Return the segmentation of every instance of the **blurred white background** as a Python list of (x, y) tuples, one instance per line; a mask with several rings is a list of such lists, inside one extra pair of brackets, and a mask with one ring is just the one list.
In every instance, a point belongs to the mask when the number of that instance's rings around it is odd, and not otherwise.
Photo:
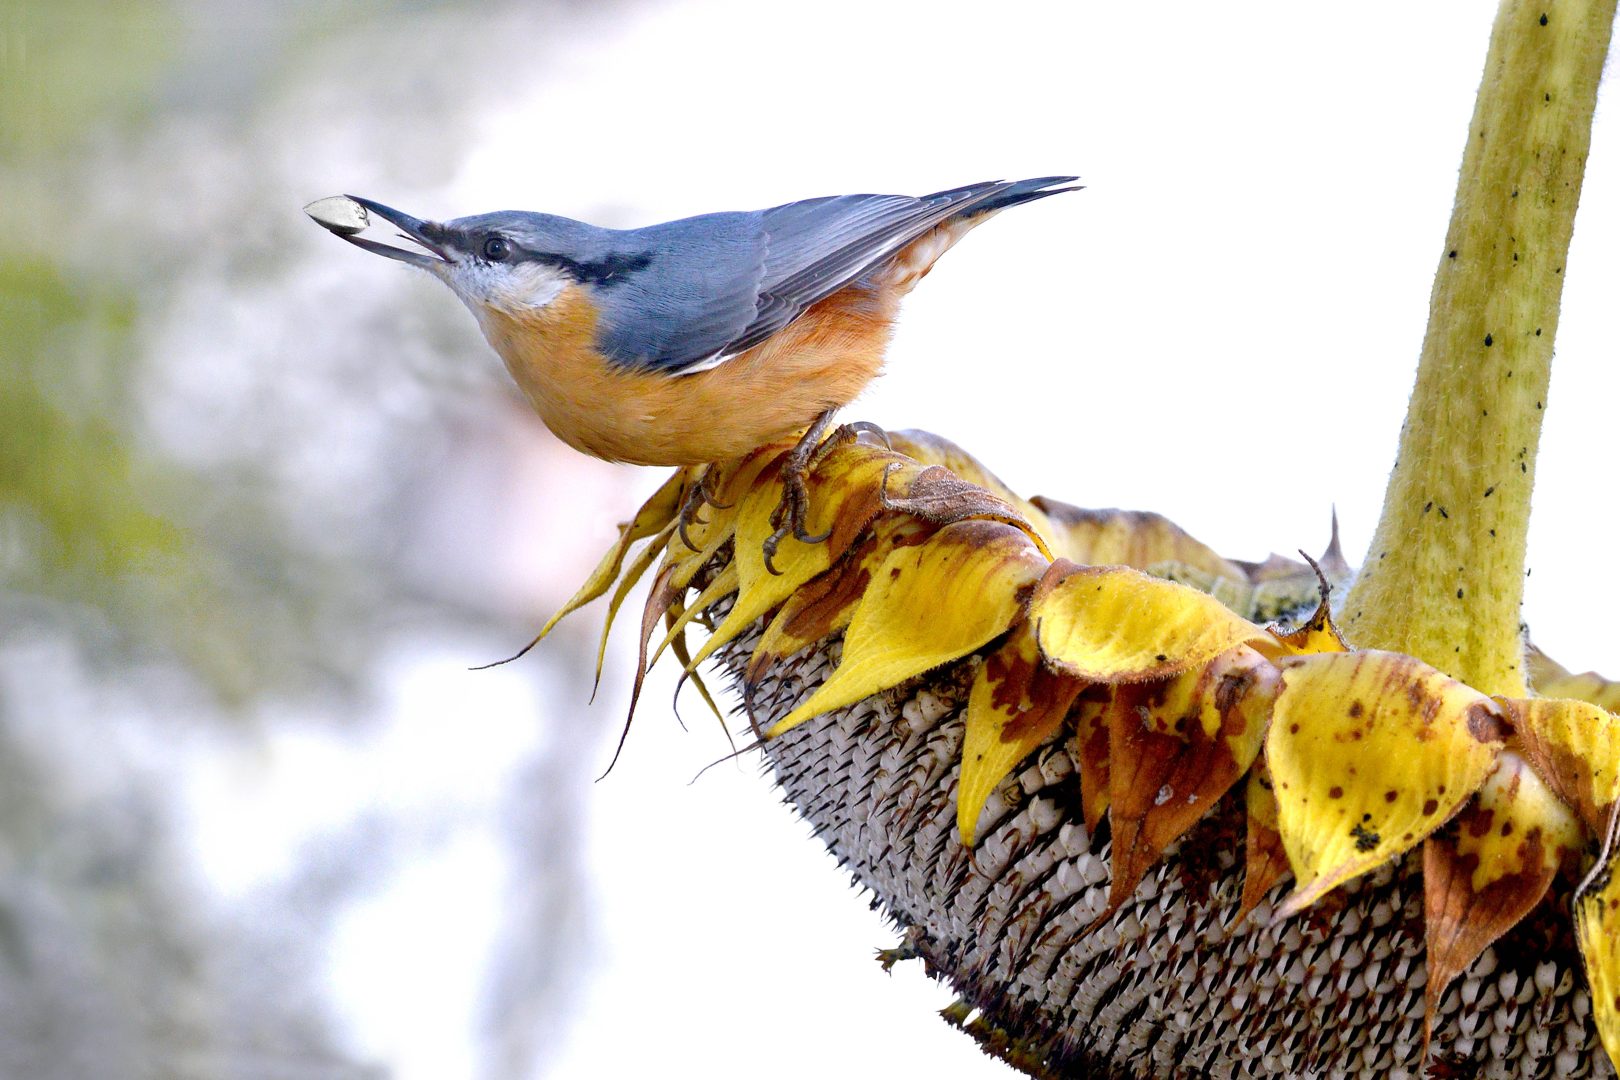
[[(1353, 562), (1369, 542), (1403, 414), (1492, 15), (1487, 4), (932, 4), (683, 2), (246, 4), (179, 0), (120, 7), (68, 2), (0, 11), (1, 182), (17, 250), (0, 263), (1, 394), (0, 637), (0, 1075), (477, 1078), (658, 1075), (701, 1068), (708, 1076), (1010, 1075), (933, 1015), (951, 996), (908, 964), (885, 976), (871, 956), (895, 938), (747, 759), (692, 777), (728, 747), (694, 694), (673, 722), (668, 674), (652, 679), (619, 767), (597, 784), (627, 707), (634, 619), (613, 639), (601, 693), (588, 702), (599, 605), (515, 665), (467, 671), (513, 651), (568, 594), (660, 474), (587, 460), (558, 445), (523, 409), (460, 303), (427, 277), (338, 243), (298, 213), (314, 197), (353, 191), (429, 218), (534, 208), (618, 227), (851, 191), (922, 193), (981, 179), (1079, 172), (1088, 189), (1004, 215), (953, 250), (906, 304), (885, 376), (848, 415), (960, 441), (1017, 489), (1086, 505), (1157, 509), (1232, 558), (1323, 547), (1334, 506)], [(1612, 417), (1620, 386), (1620, 123), (1602, 101), (1571, 259), (1538, 479), (1525, 615), (1541, 647), (1573, 670), (1620, 670), (1611, 538), (1620, 532)]]

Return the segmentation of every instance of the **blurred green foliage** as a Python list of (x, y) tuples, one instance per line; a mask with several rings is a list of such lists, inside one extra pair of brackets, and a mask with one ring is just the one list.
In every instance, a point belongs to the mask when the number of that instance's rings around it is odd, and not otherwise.
[[(0, 4), (0, 467), (0, 1077), (104, 1076), (377, 1078), (328, 1032), (324, 948), (337, 912), (408, 857), (430, 832), (370, 805), (336, 826), (297, 824), (275, 842), (300, 845), (285, 879), (258, 886), (229, 913), (199, 885), (190, 808), (198, 762), (227, 762), (295, 722), (351, 727), (385, 720), (386, 682), (399, 640), (487, 622), (412, 545), (456, 429), (446, 424), (442, 393), (414, 393), (372, 357), (407, 352), (376, 331), (400, 318), (381, 301), (351, 336), (310, 329), (308, 314), (327, 302), (299, 259), (299, 191), (321, 164), (298, 136), (325, 119), (315, 100), (353, 101), (366, 122), (384, 129), (420, 66), (354, 63), (380, 34), (439, 53), (455, 34), (462, 56), (484, 47), (479, 7), (371, 0), (279, 5), (213, 0), (15, 0)], [(496, 1019), (539, 1015), (533, 1001), (559, 987), (554, 907), (575, 903), (566, 853), (525, 842), (526, 896), (540, 915), (513, 918), (507, 987), (495, 998)], [(422, 138), (442, 153), (462, 94), (408, 102)], [(523, 801), (548, 825), (577, 793), (560, 782)], [(435, 342), (443, 324), (412, 317), (412, 338)], [(513, 1025), (526, 1060), (538, 1052), (525, 1025)], [(393, 129), (385, 145), (409, 142), (410, 129)]]
[(182, 530), (141, 504), (134, 487), (134, 469), (124, 433), (108, 416), (117, 402), (78, 402), (78, 408), (52, 401), (39, 378), (57, 350), (68, 351), (67, 339), (96, 340), (110, 359), (130, 353), (133, 310), (131, 297), (104, 291), (95, 283), (67, 282), (53, 265), (37, 257), (16, 255), (0, 260), (0, 339), (6, 342), (9, 372), (0, 385), (0, 431), (0, 506), (9, 520), (8, 576), (25, 585), (47, 586), (81, 570), (96, 575), (119, 574), (178, 551)]
[[(148, 356), (143, 333), (160, 321), (180, 275), (172, 240), (128, 212), (157, 179), (144, 139), (153, 131), (189, 114), (250, 109), (252, 100), (220, 101), (214, 71), (232, 66), (197, 38), (231, 13), (199, 21), (197, 11), (151, 0), (114, 4), (85, 0), (45, 0), (0, 8), (0, 224), (8, 239), (0, 258), (0, 640), (49, 626), (67, 629), (97, 662), (156, 661), (178, 663), (228, 705), (244, 703), (272, 688), (293, 690), (313, 676), (327, 686), (344, 681), (361, 653), (366, 605), (379, 588), (330, 552), (312, 553), (294, 541), (262, 478), (242, 468), (179, 463), (144, 433), (140, 402), (163, 358)], [(98, 241), (109, 228), (140, 260), (110, 258)], [(243, 11), (271, 28), (288, 22), (281, 15)]]
[(146, 118), (182, 35), (178, 14), (172, 5), (154, 0), (121, 0), (116, 4), (89, 0), (14, 0), (0, 10), (0, 164), (38, 163), (73, 150), (86, 132), (107, 124), (126, 126)]
[(47, 0), (10, 6), (0, 20), (0, 166), (7, 175), (10, 244), (0, 259), (0, 434), (0, 522), (5, 523), (0, 579), (12, 586), (53, 592), (89, 575), (115, 575), (177, 551), (182, 531), (143, 505), (136, 494), (128, 431), (123, 425), (132, 378), (136, 298), (118, 284), (70, 275), (51, 257), (50, 242), (61, 222), (71, 222), (70, 208), (56, 205), (56, 179), (82, 142), (97, 130), (134, 123), (149, 113), (178, 29), (168, 5), (144, 0), (110, 6), (89, 0)]

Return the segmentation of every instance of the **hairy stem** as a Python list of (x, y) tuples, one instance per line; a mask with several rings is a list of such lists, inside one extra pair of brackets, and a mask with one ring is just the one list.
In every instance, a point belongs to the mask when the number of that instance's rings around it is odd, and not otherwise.
[(1522, 696), (1526, 690), (1519, 619), (1531, 494), (1565, 267), (1587, 155), (1598, 83), (1615, 16), (1616, 0), (1506, 0), (1499, 10), (1462, 162), (1454, 209), (1432, 291), (1430, 318), (1396, 461), (1371, 549), (1342, 609), (1345, 632), (1357, 647), (1388, 648), (1409, 653), (1488, 693)]

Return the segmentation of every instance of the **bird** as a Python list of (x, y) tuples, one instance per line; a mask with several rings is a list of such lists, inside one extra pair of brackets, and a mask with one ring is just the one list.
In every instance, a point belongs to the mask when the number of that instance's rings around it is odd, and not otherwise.
[[(816, 543), (806, 531), (806, 473), (833, 420), (881, 371), (900, 301), (960, 237), (1004, 209), (1080, 188), (1074, 175), (984, 182), (920, 196), (856, 194), (806, 199), (756, 211), (710, 213), (634, 229), (611, 229), (547, 213), (504, 210), (440, 222), (424, 220), (361, 196), (332, 196), (304, 207), (316, 222), (357, 247), (428, 271), (461, 298), (532, 408), (562, 442), (595, 458), (648, 466), (708, 466), (738, 458), (763, 445), (802, 433), (780, 469), (784, 493), (766, 549), (766, 566), (785, 535)], [(397, 247), (362, 236), (374, 216), (392, 225), (411, 248)]]

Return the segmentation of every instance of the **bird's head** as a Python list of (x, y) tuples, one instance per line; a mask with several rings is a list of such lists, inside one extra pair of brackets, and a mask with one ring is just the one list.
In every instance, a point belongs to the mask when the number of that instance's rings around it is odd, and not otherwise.
[[(504, 211), (439, 222), (426, 221), (359, 196), (339, 196), (309, 204), (305, 211), (323, 227), (360, 248), (427, 270), (451, 288), (482, 321), (494, 313), (518, 318), (547, 307), (572, 286), (596, 286), (637, 269), (635, 257), (613, 252), (608, 242), (609, 231), (563, 217), (532, 212)], [(414, 248), (397, 247), (362, 236), (374, 216), (397, 227), (399, 237), (415, 244)]]

